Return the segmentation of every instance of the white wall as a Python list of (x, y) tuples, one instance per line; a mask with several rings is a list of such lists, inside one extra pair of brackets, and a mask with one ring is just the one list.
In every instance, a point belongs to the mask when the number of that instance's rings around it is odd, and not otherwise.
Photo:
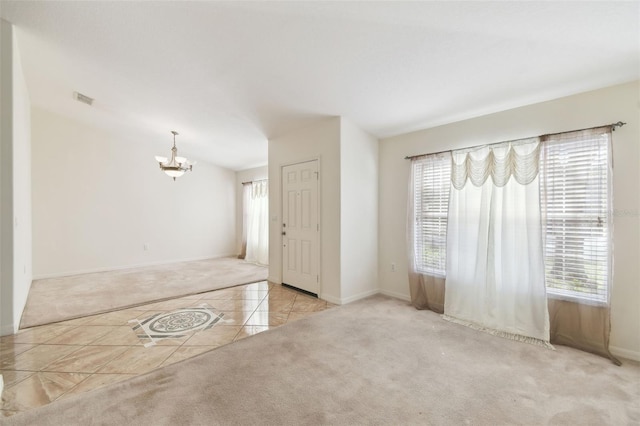
[(378, 140), (365, 132), (343, 117), (341, 121), (340, 160), (340, 171), (341, 181), (340, 196), (341, 262), (341, 297), (343, 304), (378, 292), (378, 266), (377, 262), (378, 254)]
[[(613, 133), (614, 171), (614, 280), (611, 300), (612, 312), (611, 351), (621, 356), (640, 359), (640, 282), (638, 278), (640, 274), (640, 171), (639, 82), (625, 84), (476, 118), (382, 140), (380, 144), (379, 242), (379, 275), (381, 291), (387, 294), (409, 299), (407, 254), (405, 238), (407, 194), (410, 165), (404, 156), (459, 148), (607, 124), (620, 120), (629, 123)], [(396, 273), (390, 271), (391, 262), (398, 264)]]
[[(236, 243), (236, 211), (235, 172), (199, 161), (194, 170), (174, 181), (160, 171), (153, 155), (168, 155), (172, 140), (167, 133), (166, 146), (160, 147), (157, 142), (91, 126), (71, 118), (35, 107), (32, 112), (33, 253), (34, 275), (38, 277), (64, 275), (194, 259), (234, 255)], [(190, 157), (187, 150), (180, 150), (180, 154)]]
[(26, 303), (32, 280), (32, 214), (31, 171), (31, 118), (30, 114), (31, 106), (28, 91), (21, 64), (17, 40), (14, 34), (13, 45), (13, 78), (14, 82), (13, 99), (13, 179), (14, 239), (14, 331), (16, 331), (24, 308)]
[(321, 205), (320, 218), (320, 256), (321, 260), (319, 297), (334, 303), (340, 303), (340, 119), (336, 117), (326, 119), (314, 124), (269, 140), (269, 210), (270, 214), (269, 263), (269, 280), (280, 284), (282, 278), (281, 191), (281, 168), (286, 165), (312, 160), (319, 159), (320, 201)]
[(0, 335), (11, 334), (13, 330), (13, 213), (13, 188), (12, 109), (13, 74), (12, 59), (12, 26), (7, 22), (0, 19)]
[(1, 204), (0, 223), (2, 238), (0, 249), (0, 334), (11, 334), (17, 331), (21, 315), (24, 308), (32, 280), (32, 250), (30, 160), (30, 102), (21, 64), (17, 39), (12, 25), (2, 19), (0, 40), (1, 68), (0, 82), (2, 87), (1, 99), (1, 143), (0, 166), (1, 170), (0, 199)]
[(263, 166), (261, 167), (254, 168), (238, 171), (236, 173), (236, 252), (238, 255), (241, 251), (242, 245), (243, 213), (243, 182), (247, 182), (268, 179), (268, 166)]

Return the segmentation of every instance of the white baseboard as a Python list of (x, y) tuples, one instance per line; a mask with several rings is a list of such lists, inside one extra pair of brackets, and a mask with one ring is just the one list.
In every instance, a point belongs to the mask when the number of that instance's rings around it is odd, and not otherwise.
[(380, 290), (380, 293), (384, 295), (403, 300), (408, 301), (410, 301), (410, 295), (400, 293), (392, 291), (386, 290)]
[(224, 254), (222, 255), (218, 255), (199, 257), (179, 259), (173, 260), (157, 261), (131, 265), (96, 268), (55, 273), (34, 275), (32, 280), (37, 280), (44, 279), (64, 277), (86, 274), (131, 269), (141, 268), (154, 266), (165, 265), (176, 263), (195, 261), (215, 259), (227, 257), (234, 257), (238, 254)]
[(379, 289), (370, 290), (345, 298), (337, 298), (332, 296), (326, 295), (319, 295), (320, 298), (334, 304), (342, 305), (354, 302), (379, 293)]
[(336, 305), (341, 305), (342, 303), (340, 298), (336, 298), (336, 297), (319, 294), (319, 298), (326, 301)]
[(609, 349), (612, 354), (620, 357), (636, 361), (640, 361), (640, 352), (630, 350), (618, 347), (613, 346), (609, 346)]
[(341, 304), (346, 304), (354, 302), (379, 293), (379, 289), (372, 289), (349, 297), (343, 298), (341, 298)]
[(18, 328), (15, 324), (3, 324), (0, 328), (0, 336), (6, 336), (15, 334), (17, 332)]

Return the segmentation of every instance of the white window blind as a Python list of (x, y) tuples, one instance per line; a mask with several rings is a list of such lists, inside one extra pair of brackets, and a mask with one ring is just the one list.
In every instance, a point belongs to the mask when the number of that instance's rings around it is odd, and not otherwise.
[(610, 129), (594, 129), (552, 137), (544, 143), (540, 167), (541, 207), (544, 220), (545, 248), (545, 269), (548, 294), (563, 297), (585, 299), (603, 303), (608, 301), (611, 263), (610, 226), (611, 195), (610, 154)]
[(418, 272), (438, 276), (445, 276), (446, 262), (446, 238), (449, 195), (451, 180), (451, 153), (430, 155), (412, 161), (412, 170), (414, 190), (414, 218), (415, 222), (414, 239), (415, 264)]

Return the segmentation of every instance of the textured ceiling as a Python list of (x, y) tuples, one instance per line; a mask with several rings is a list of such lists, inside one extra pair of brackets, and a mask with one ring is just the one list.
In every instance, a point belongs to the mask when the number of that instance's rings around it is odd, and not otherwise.
[[(267, 139), (325, 116), (343, 115), (373, 135), (384, 137), (637, 79), (640, 66), (640, 7), (638, 2), (185, 2), (67, 2), (1, 1), (0, 16), (15, 24), (32, 104), (118, 131), (158, 140), (159, 148), (169, 145), (172, 128), (182, 133), (178, 140), (181, 153), (236, 170), (267, 164)], [(74, 101), (71, 92), (78, 91), (97, 99), (92, 108)]]

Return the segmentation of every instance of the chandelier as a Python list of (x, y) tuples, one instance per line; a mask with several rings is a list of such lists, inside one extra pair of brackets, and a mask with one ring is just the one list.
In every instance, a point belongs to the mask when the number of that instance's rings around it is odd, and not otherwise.
[(156, 161), (158, 161), (161, 170), (163, 171), (175, 181), (176, 178), (181, 176), (187, 171), (192, 171), (192, 168), (195, 162), (191, 163), (184, 157), (177, 156), (177, 150), (175, 138), (178, 133), (175, 131), (170, 131), (173, 135), (173, 146), (171, 150), (171, 157), (170, 161), (167, 161), (167, 157), (155, 156)]

